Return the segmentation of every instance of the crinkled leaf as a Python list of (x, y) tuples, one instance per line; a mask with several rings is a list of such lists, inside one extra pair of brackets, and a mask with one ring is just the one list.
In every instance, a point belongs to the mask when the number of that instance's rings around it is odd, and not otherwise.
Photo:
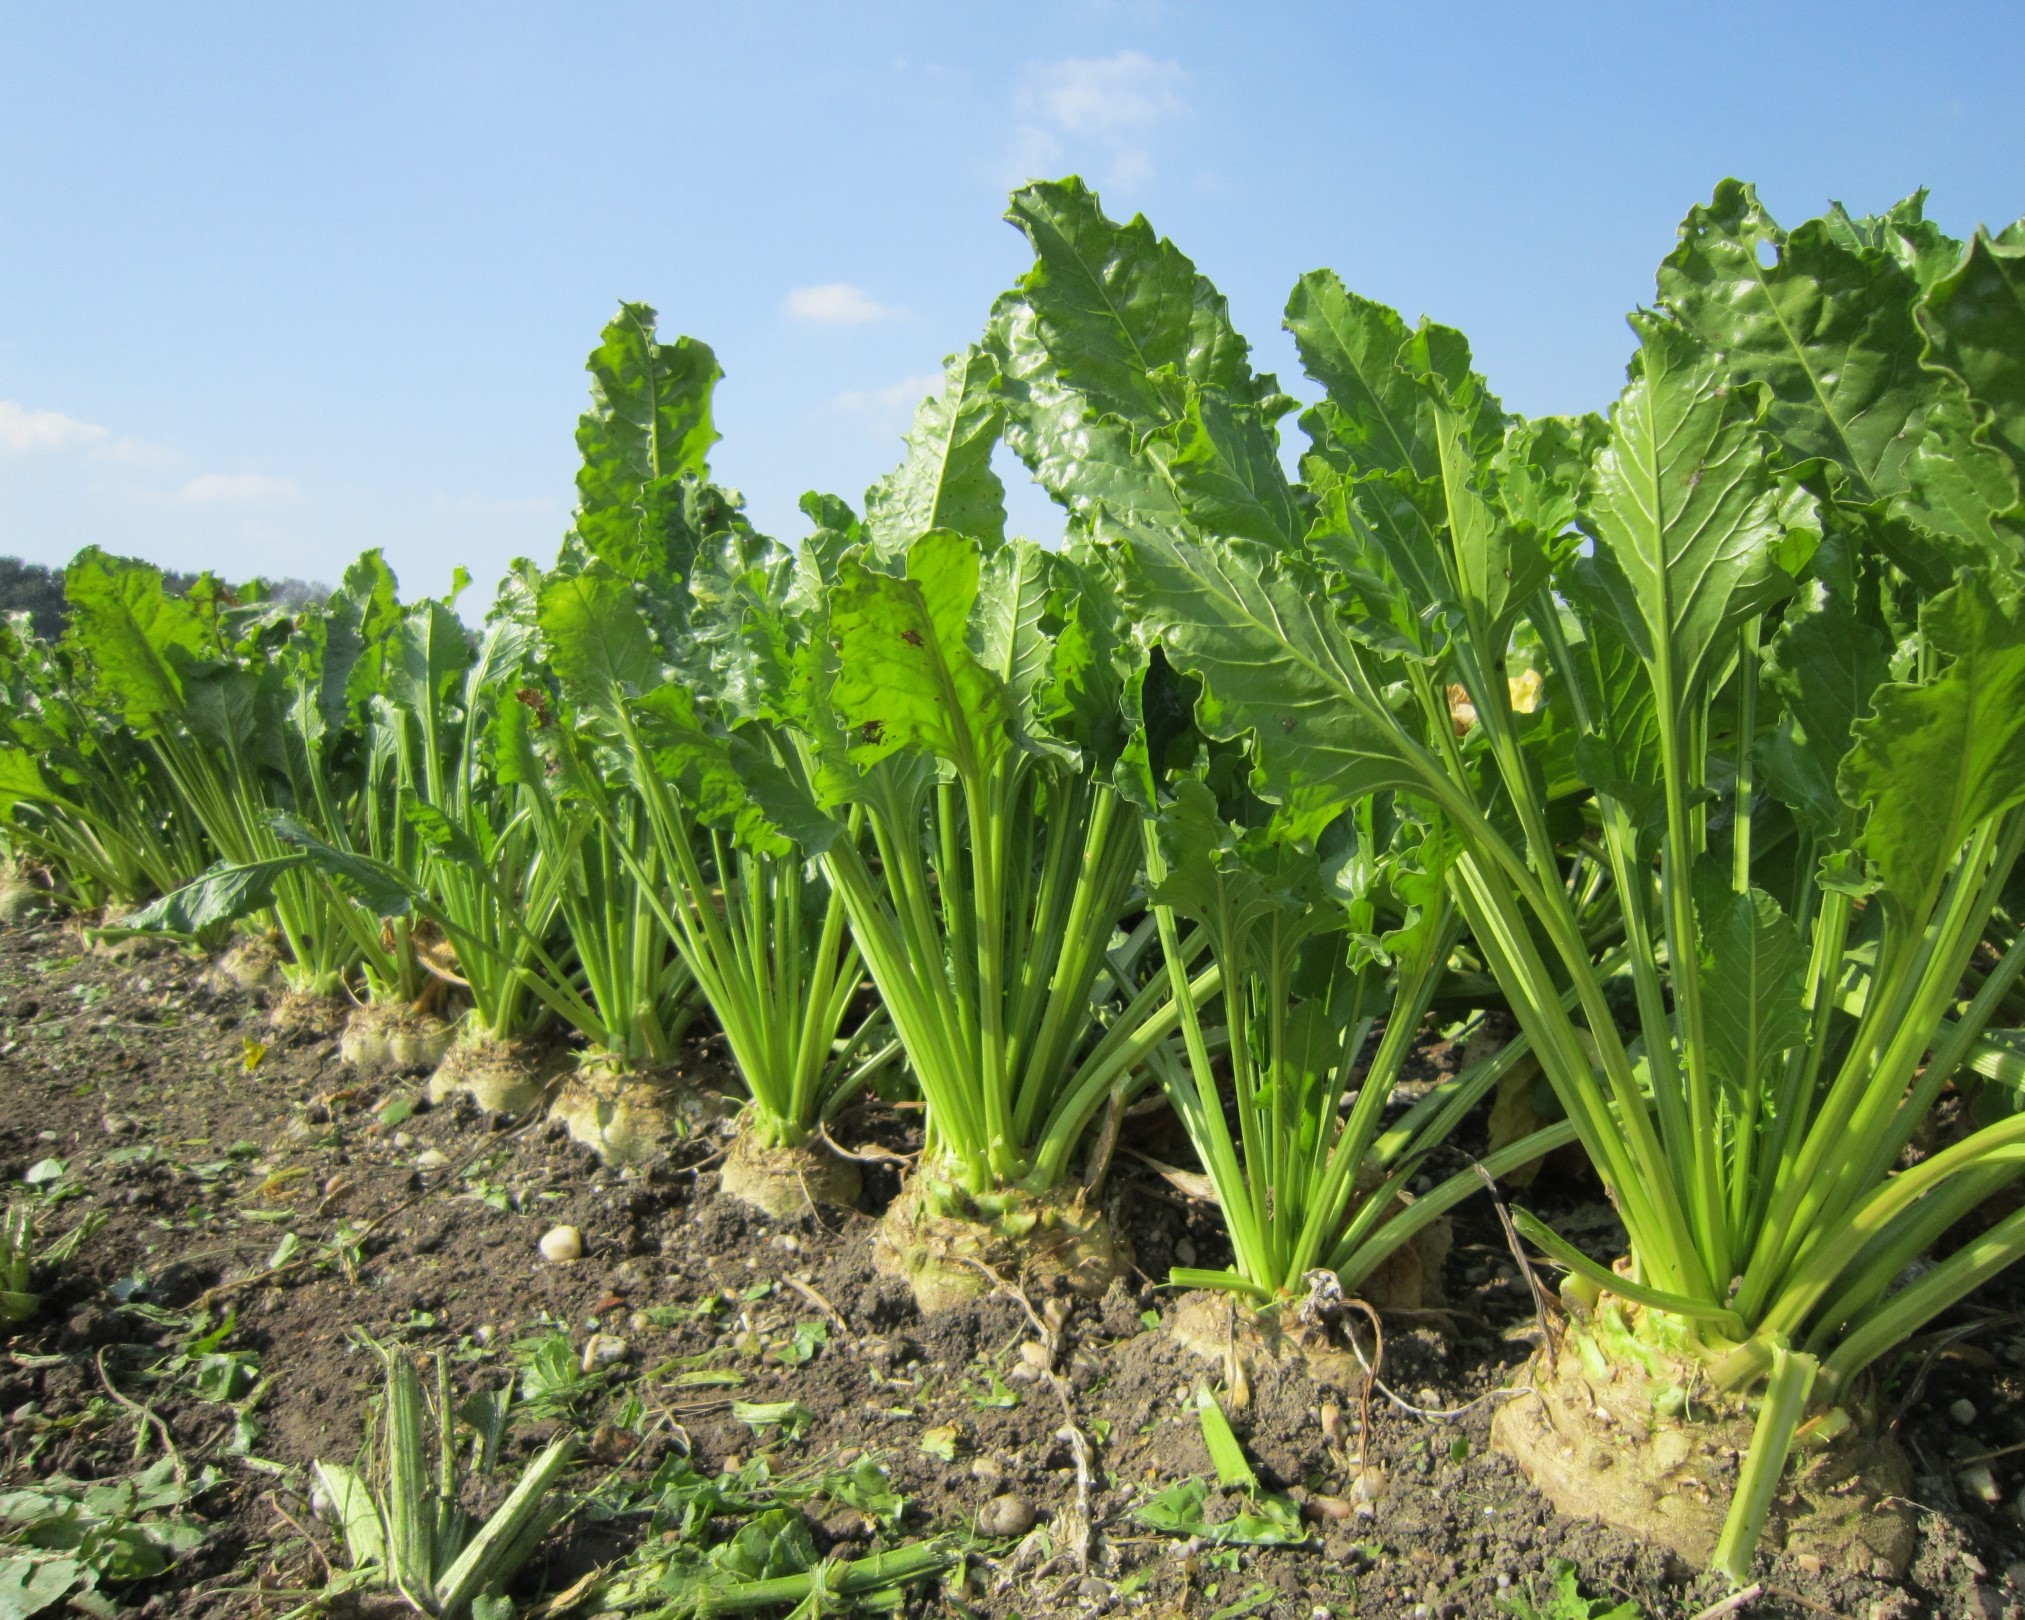
[(1855, 721), (1869, 710), (1872, 695), (1887, 676), (1888, 647), (1882, 632), (1860, 621), (1842, 598), (1816, 583), (1805, 612), (1791, 613), (1766, 652), (1764, 686), (1785, 701), (1776, 729), (1759, 741), (1755, 756), (1770, 791), (1812, 825), (1818, 836), (1836, 841), (1838, 830), (1846, 834), (1853, 818), (1836, 788), (1837, 769), (1849, 749)]
[(1290, 837), (1311, 836), (1360, 796), (1388, 787), (1413, 788), (1422, 784), (1418, 757), (1387, 716), (1373, 713), (1353, 672), (1357, 649), (1336, 621), (1331, 603), (1313, 575), (1292, 559), (1252, 543), (1195, 544), (1168, 532), (1137, 529), (1123, 537), (1127, 556), (1126, 585), (1133, 607), (1176, 669), (1203, 683), (1196, 717), (1205, 735), (1220, 740), (1255, 734), (1262, 793), (1284, 809)]
[(98, 685), (120, 706), (128, 723), (143, 736), (154, 734), (165, 716), (179, 712), (183, 704), (182, 668), (211, 649), (209, 628), (187, 598), (172, 596), (164, 588), (162, 572), (144, 563), (115, 557), (89, 546), (65, 569), (65, 595), (71, 607), (69, 637), (90, 659)]
[(926, 398), (917, 409), (907, 440), (907, 460), (867, 492), (865, 526), (876, 546), (898, 554), (931, 529), (946, 528), (992, 543), (1005, 537), (1004, 489), (990, 462), (1000, 436), (1003, 408), (998, 391), (998, 366), (993, 357), (975, 346), (947, 360), (942, 390)]
[(1019, 293), (1033, 310), (1064, 383), (1080, 395), (1096, 416), (1116, 415), (1142, 433), (1180, 418), (1188, 381), (1216, 387), (1240, 403), (1255, 404), (1278, 391), (1270, 378), (1253, 377), (1246, 343), (1231, 324), (1226, 301), (1178, 248), (1156, 234), (1142, 215), (1121, 226), (1105, 217), (1095, 195), (1078, 179), (1029, 185), (1013, 194), (1007, 217), (1029, 240), (1037, 261), (1019, 283)]
[[(1683, 224), (1681, 244), (1659, 269), (1661, 299), (1741, 383), (1764, 383), (1772, 397), (1767, 422), (1792, 461), (1824, 456), (1848, 469), (1860, 499), (1888, 495), (1904, 486), (1903, 463), (1934, 379), (1920, 367), (1920, 338), (1911, 313), (1918, 286), (1891, 255), (1853, 252), (1826, 223), (1814, 220), (1787, 236), (1770, 220), (1750, 185), (1725, 179), (1709, 205), (1694, 209)], [(1769, 267), (1760, 258), (1767, 251), (1777, 254)]]
[(1703, 912), (1705, 1026), (1713, 1072), (1741, 1095), (1753, 1095), (1777, 1058), (1806, 1035), (1808, 1021), (1801, 1001), (1808, 959), (1792, 923), (1773, 897), (1755, 888), (1747, 894), (1730, 894), (1713, 915)]
[(1851, 217), (1841, 203), (1833, 203), (1821, 226), (1830, 238), (1854, 252), (1872, 251), (1887, 254), (1903, 267), (1923, 291), (1960, 263), (1963, 245), (1924, 217), (1925, 192), (1924, 188), (1896, 203), (1882, 215)]
[(607, 566), (595, 562), (581, 572), (552, 574), (543, 582), (539, 599), (539, 623), (549, 658), (571, 703), (599, 712), (659, 684), (661, 661), (633, 585)]
[(833, 694), (837, 712), (852, 734), (851, 759), (863, 768), (902, 749), (936, 755), (967, 771), (985, 771), (1010, 744), (1012, 716), (1004, 683), (973, 654), (968, 643), (970, 613), (979, 591), (980, 558), (974, 542), (949, 531), (932, 531), (908, 550), (906, 578), (876, 572), (859, 559), (846, 560), (834, 593), (831, 624), (841, 663)]
[(1875, 691), (1872, 713), (1854, 726), (1855, 745), (1838, 772), (1838, 790), (1865, 818), (1860, 844), (1876, 865), (1888, 896), (1918, 914), (1978, 823), (2025, 798), (2025, 597), (1999, 598), (1987, 580), (1973, 573), (1927, 605), (1920, 624), (1934, 650), (1952, 660), (1939, 676), (1921, 685), (1890, 683)]
[(1918, 322), (1930, 345), (1929, 361), (1957, 378), (1971, 395), (1979, 428), (1978, 438), (2004, 451), (2020, 471), (2025, 473), (2025, 230), (2015, 225), (1996, 239), (1979, 229), (1959, 267), (1936, 283), (1918, 308)]
[(1303, 275), (1290, 296), (1284, 318), (1308, 374), (1324, 386), (1328, 397), (1300, 419), (1319, 450), (1349, 473), (1406, 472), (1420, 479), (1433, 479), (1439, 472), (1438, 454), (1425, 420), (1431, 402), (1426, 392), (1398, 365), (1413, 333), (1394, 310), (1347, 290), (1335, 272), (1324, 270)]
[(989, 552), (981, 567), (975, 605), (971, 614), (971, 645), (980, 663), (1002, 682), (1018, 714), (1030, 714), (1035, 690), (1047, 671), (1054, 644), (1044, 622), (1050, 602), (1054, 571), (1052, 554), (1030, 540), (1017, 540)]
[(1598, 538), (1596, 555), (1581, 566), (1596, 604), (1607, 608), (1627, 641), (1654, 670), (1658, 701), (1684, 713), (1718, 645), (1736, 626), (1790, 589), (1791, 581), (1774, 560), (1780, 529), (1762, 442), (1743, 398), (1730, 384), (1720, 361), (1683, 330), (1649, 317), (1635, 321), (1643, 339), (1636, 374), (1611, 412), (1609, 437), (1594, 461), (1585, 520)]

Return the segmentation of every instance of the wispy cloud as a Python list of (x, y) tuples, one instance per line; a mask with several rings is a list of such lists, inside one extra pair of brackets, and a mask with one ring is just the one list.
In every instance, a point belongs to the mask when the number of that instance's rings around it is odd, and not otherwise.
[(1154, 171), (1152, 139), (1160, 129), (1189, 111), (1185, 94), (1191, 79), (1179, 63), (1128, 50), (1106, 58), (1029, 64), (1015, 97), (1015, 110), (1020, 120), (1014, 157), (1017, 181), (1069, 166), (1101, 167), (1107, 180), (1129, 184), (1149, 179)]
[(233, 475), (210, 473), (192, 478), (168, 498), (176, 503), (207, 505), (247, 505), (293, 502), (302, 499), (302, 491), (293, 479), (250, 473)]
[(172, 465), (179, 459), (173, 451), (137, 439), (114, 435), (109, 428), (50, 409), (28, 407), (12, 400), (0, 400), (0, 456), (15, 457), (85, 453), (95, 460), (150, 466)]
[(940, 374), (924, 374), (905, 377), (890, 385), (868, 390), (846, 390), (833, 397), (829, 404), (832, 409), (853, 415), (886, 417), (904, 413), (911, 416), (913, 408), (927, 395), (938, 390), (944, 380)]
[(111, 438), (110, 430), (103, 426), (83, 421), (53, 410), (29, 408), (11, 400), (0, 400), (0, 454), (19, 456), (54, 453), (87, 448), (108, 442)]
[(848, 325), (862, 324), (895, 318), (903, 312), (877, 302), (856, 286), (846, 283), (832, 283), (791, 290), (786, 299), (786, 310), (794, 318), (819, 324)]

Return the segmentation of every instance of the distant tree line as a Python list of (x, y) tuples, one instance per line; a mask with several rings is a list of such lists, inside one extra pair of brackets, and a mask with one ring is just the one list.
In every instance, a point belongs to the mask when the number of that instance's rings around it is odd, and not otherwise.
[[(63, 570), (0, 555), (0, 613), (23, 611), (30, 612), (37, 634), (51, 639), (60, 634), (68, 621)], [(258, 581), (268, 598), (294, 607), (329, 597), (330, 587), (317, 583), (291, 578), (279, 581)], [(165, 573), (164, 587), (176, 595), (187, 591), (201, 577), (193, 573)]]

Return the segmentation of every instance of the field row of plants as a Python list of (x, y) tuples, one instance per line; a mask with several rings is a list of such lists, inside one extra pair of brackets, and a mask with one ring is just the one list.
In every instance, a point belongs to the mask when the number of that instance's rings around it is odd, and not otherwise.
[[(1125, 1264), (1096, 1197), (1128, 1112), (1160, 1096), (1182, 1123), (1229, 1231), (1231, 1266), (1173, 1274), (1291, 1323), (1377, 1284), (1457, 1202), (1578, 1145), (1621, 1217), (1627, 1252), (1591, 1254), (1515, 1207), (1565, 1306), (1496, 1435), (1556, 1503), (1665, 1541), (1743, 1581), (1766, 1527), (1905, 1564), (1912, 1536), (1875, 1392), (1906, 1340), (2025, 1252), (2025, 987), (2025, 230), (1951, 241), (1909, 200), (1879, 218), (1835, 212), (1785, 232), (1733, 181), (1688, 217), (1607, 413), (1525, 419), (1503, 409), (1456, 330), (1404, 320), (1321, 271), (1299, 280), (1285, 316), (1314, 389), (1293, 477), (1281, 433), (1297, 403), (1252, 365), (1222, 297), (1177, 248), (1068, 180), (1012, 198), (1035, 261), (917, 413), (905, 461), (861, 502), (806, 496), (811, 533), (792, 547), (758, 534), (708, 471), (716, 358), (625, 305), (591, 356), (576, 522), (553, 566), (517, 565), (472, 631), (451, 597), (404, 603), (375, 552), (313, 608), (87, 551), (65, 571), (70, 626), (53, 644), (17, 615), (0, 630), (0, 799), (15, 908), (59, 894), (117, 927), (189, 936), (247, 983), (276, 975), (303, 1017), (349, 993), (346, 1055), (361, 1066), (439, 1062), (435, 1084), (508, 1112), (548, 1104), (611, 1158), (651, 1154), (692, 1109), (670, 1071), (695, 1032), (718, 1031), (747, 1092), (725, 1188), (775, 1213), (855, 1196), (857, 1172), (825, 1128), (866, 1087), (920, 1105), (927, 1144), (879, 1238), (928, 1311), (1017, 1272), (1098, 1294)], [(1001, 445), (1067, 514), (1060, 550), (1005, 533)], [(1469, 1051), (1467, 1065), (1398, 1106), (1397, 1084), (1432, 1027)], [(1496, 1097), (1490, 1151), (1444, 1180), (1457, 1130)]]

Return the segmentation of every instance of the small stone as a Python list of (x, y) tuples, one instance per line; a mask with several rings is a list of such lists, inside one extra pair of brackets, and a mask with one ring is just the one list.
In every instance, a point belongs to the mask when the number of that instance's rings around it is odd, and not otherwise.
[(415, 1143), (415, 1139), (411, 1133), (404, 1131), (397, 1131), (393, 1138), (393, 1145), (398, 1149), (404, 1151), (413, 1147)]
[(1989, 1466), (1982, 1462), (1965, 1467), (1958, 1476), (1960, 1483), (1964, 1489), (1986, 1503), (1995, 1503), (2002, 1500), (2002, 1493)]
[(562, 1225), (551, 1229), (539, 1241), (540, 1251), (545, 1258), (554, 1263), (572, 1262), (580, 1258), (583, 1252), (583, 1241), (581, 1231), (574, 1226)]
[(1189, 1238), (1183, 1237), (1175, 1244), (1173, 1252), (1176, 1263), (1183, 1266), (1193, 1266), (1198, 1258), (1197, 1248)]
[(995, 1483), (1004, 1477), (1004, 1468), (999, 1459), (988, 1454), (981, 1454), (975, 1458), (970, 1466), (970, 1472), (973, 1478), (984, 1483)]
[(497, 1335), (497, 1329), (493, 1324), (485, 1323), (474, 1330), (473, 1339), (482, 1347), (489, 1347), (494, 1341)]
[(1034, 1525), (1037, 1515), (1034, 1506), (1024, 1498), (1014, 1493), (993, 1497), (980, 1511), (977, 1522), (980, 1534), (993, 1537), (1022, 1535)]
[(418, 1169), (429, 1170), (444, 1168), (450, 1163), (448, 1156), (438, 1149), (431, 1148), (425, 1150), (416, 1157), (415, 1164)]
[(590, 1335), (585, 1344), (581, 1365), (586, 1374), (627, 1361), (631, 1354), (628, 1341), (617, 1335), (598, 1332)]
[(1021, 1363), (1036, 1373), (1045, 1372), (1048, 1368), (1052, 1359), (1046, 1346), (1038, 1341), (1029, 1340), (1022, 1343), (1019, 1349)]
[(1808, 1553), (1800, 1553), (1795, 1556), (1795, 1563), (1804, 1572), (1810, 1574), (1819, 1574), (1823, 1567), (1823, 1560), (1819, 1555)]
[(1079, 1583), (1076, 1590), (1079, 1596), (1087, 1601), (1100, 1602), (1110, 1597), (1111, 1589), (1109, 1583), (1096, 1576), (1087, 1576)]
[(1955, 1400), (1949, 1407), (1949, 1415), (1956, 1424), (1966, 1427), (1974, 1423), (1977, 1416), (1977, 1410), (1974, 1404), (1965, 1398)]

